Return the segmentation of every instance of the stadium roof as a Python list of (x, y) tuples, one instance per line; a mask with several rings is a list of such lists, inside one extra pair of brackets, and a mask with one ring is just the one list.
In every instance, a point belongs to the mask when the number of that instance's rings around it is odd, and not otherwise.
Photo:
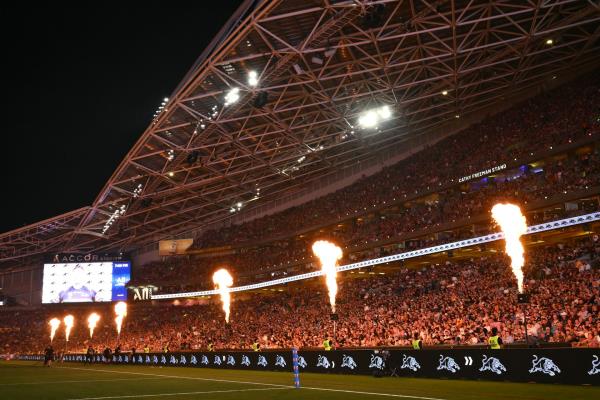
[[(600, 7), (593, 1), (571, 0), (541, 1), (425, 0), (339, 1), (325, 0), (245, 1), (207, 48), (112, 175), (92, 205), (0, 235), (0, 263), (8, 265), (36, 255), (65, 251), (94, 251), (131, 248), (196, 229), (228, 217), (242, 207), (263, 204), (350, 165), (376, 157), (382, 150), (396, 147), (408, 139), (450, 124), (456, 117), (472, 115), (508, 100), (518, 92), (539, 86), (559, 73), (572, 73), (599, 65)], [(357, 122), (362, 111), (387, 104), (393, 115), (376, 129), (361, 129)], [(232, 89), (237, 89), (238, 101), (229, 103), (224, 99)], [(256, 71), (258, 85), (248, 84), (248, 72)]]

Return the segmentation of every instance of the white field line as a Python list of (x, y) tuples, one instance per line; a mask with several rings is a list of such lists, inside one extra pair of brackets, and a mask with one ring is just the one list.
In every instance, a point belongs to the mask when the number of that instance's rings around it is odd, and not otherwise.
[(162, 379), (158, 377), (152, 378), (128, 378), (114, 379), (82, 380), (76, 380), (54, 381), (33, 382), (11, 383), (0, 383), (0, 386), (8, 386), (29, 385), (40, 385), (51, 384), (74, 383), (80, 383), (103, 382), (126, 381), (153, 380)]
[(156, 397), (179, 396), (205, 394), (230, 393), (239, 392), (260, 391), (279, 390), (290, 389), (292, 388), (278, 387), (274, 387), (270, 388), (261, 388), (241, 389), (221, 390), (207, 391), (185, 392), (172, 393), (150, 394), (133, 395), (113, 396), (95, 397), (91, 397), (72, 399), (67, 400), (102, 400), (115, 399), (138, 398)]
[[(59, 368), (113, 373), (161, 377), (166, 378), (195, 380), (208, 381), (243, 384), (268, 386), (291, 389), (295, 386), (264, 383), (229, 380), (208, 378), (177, 376), (160, 374), (154, 374), (137, 372), (96, 369), (69, 367), (57, 367)], [(353, 394), (398, 398), (416, 399), (421, 400), (446, 400), (448, 399), (421, 396), (385, 393), (371, 392), (357, 391), (338, 389), (311, 387), (300, 387), (305, 390), (326, 391)], [(103, 399), (120, 398), (122, 397), (104, 397), (100, 398), (90, 398), (86, 400), (99, 399), (97, 400)], [(83, 400), (85, 399), (76, 399), (79, 400)]]
[(415, 399), (424, 400), (445, 400), (447, 399), (428, 397), (411, 395), (407, 395), (386, 393), (371, 392), (357, 391), (338, 389), (325, 388), (309, 387), (301, 387), (301, 389), (309, 390), (326, 391), (363, 395), (388, 397), (401, 398)]
[(57, 367), (57, 368), (77, 370), (93, 371), (100, 372), (110, 373), (125, 374), (147, 376), (166, 378), (208, 381), (230, 383), (243, 384), (265, 386), (277, 387), (282, 388), (292, 388), (295, 386), (287, 385), (242, 381), (209, 378), (193, 377), (171, 375), (146, 373), (126, 371), (121, 371), (98, 369), (85, 368), (69, 367)]

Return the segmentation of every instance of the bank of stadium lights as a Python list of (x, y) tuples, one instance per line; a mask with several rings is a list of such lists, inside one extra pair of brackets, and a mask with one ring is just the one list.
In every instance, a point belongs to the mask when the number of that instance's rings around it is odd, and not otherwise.
[(230, 213), (234, 213), (241, 210), (243, 206), (243, 203), (241, 202), (237, 202), (235, 205), (230, 208)]
[[(217, 105), (213, 105), (213, 107), (212, 107), (208, 117), (208, 120), (212, 121), (218, 114), (218, 107)], [(202, 125), (204, 125), (203, 121), (201, 120), (202, 121), (200, 125), (202, 128)], [(203, 127), (202, 129), (204, 129)]]
[(133, 194), (133, 198), (138, 198), (142, 191), (143, 186), (140, 182), (140, 185), (139, 183), (135, 189), (134, 188)]
[(239, 100), (240, 96), (239, 92), (239, 88), (231, 88), (227, 93), (224, 99), (225, 101), (224, 106), (227, 106), (233, 104)]
[(260, 195), (260, 190), (261, 190), (258, 186), (255, 190), (254, 195), (253, 197), (247, 200), (241, 201), (239, 201), (230, 207), (229, 212), (232, 213), (239, 212), (245, 205), (249, 203), (257, 200), (260, 199), (261, 193)]
[(120, 217), (121, 216), (125, 213), (126, 209), (126, 205), (121, 205), (121, 206), (114, 210), (108, 220), (105, 224), (102, 231), (102, 234), (106, 233), (106, 232)]
[(203, 119), (199, 119), (201, 120), (196, 123), (193, 133), (194, 135), (198, 134), (200, 130), (204, 130), (206, 127), (206, 125)]
[(391, 117), (392, 113), (391, 108), (386, 105), (373, 109), (368, 110), (359, 115), (358, 123), (362, 128), (366, 129), (373, 128), (377, 128), (380, 122), (387, 120)]
[(172, 161), (174, 159), (175, 155), (175, 154), (174, 150), (170, 149), (168, 150), (167, 151), (167, 159), (168, 161)]
[(155, 112), (153, 118), (155, 120), (157, 119), (160, 114), (164, 111), (167, 111), (166, 107), (169, 100), (169, 98), (168, 97), (164, 97), (162, 102), (161, 104)]
[(259, 84), (258, 75), (256, 71), (251, 70), (251, 71), (248, 72), (248, 78), (247, 82), (249, 86), (255, 87)]
[(313, 148), (308, 145), (305, 146), (308, 148), (307, 153), (311, 153), (320, 151), (324, 149), (324, 146), (322, 145)]

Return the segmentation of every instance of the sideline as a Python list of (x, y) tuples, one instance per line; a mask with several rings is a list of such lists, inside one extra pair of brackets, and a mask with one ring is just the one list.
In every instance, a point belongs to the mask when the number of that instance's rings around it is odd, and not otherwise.
[(205, 394), (226, 393), (241, 392), (256, 391), (279, 390), (289, 389), (287, 388), (255, 388), (251, 389), (241, 389), (223, 390), (207, 391), (187, 392), (171, 393), (151, 394), (133, 395), (115, 396), (93, 397), (80, 398), (72, 399), (67, 400), (95, 400), (114, 399), (137, 398), (155, 397), (178, 396)]

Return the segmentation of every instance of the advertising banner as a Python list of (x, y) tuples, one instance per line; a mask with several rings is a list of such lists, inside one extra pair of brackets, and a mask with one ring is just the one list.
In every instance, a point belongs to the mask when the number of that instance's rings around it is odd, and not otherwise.
[[(514, 349), (492, 350), (480, 349), (416, 350), (368, 350), (298, 351), (296, 361), (292, 350), (284, 350), (257, 352), (199, 352), (128, 354), (113, 356), (110, 362), (117, 364), (260, 370), (294, 372), (295, 362), (301, 379), (302, 372), (355, 374), (406, 377), (493, 380), (505, 381), (600, 385), (600, 349), (549, 348), (545, 349)], [(82, 354), (70, 354), (63, 357), (66, 362), (85, 362), (86, 356)], [(19, 359), (28, 360), (42, 359), (36, 355), (24, 355)], [(108, 362), (100, 355), (95, 355), (92, 361), (96, 363)]]

